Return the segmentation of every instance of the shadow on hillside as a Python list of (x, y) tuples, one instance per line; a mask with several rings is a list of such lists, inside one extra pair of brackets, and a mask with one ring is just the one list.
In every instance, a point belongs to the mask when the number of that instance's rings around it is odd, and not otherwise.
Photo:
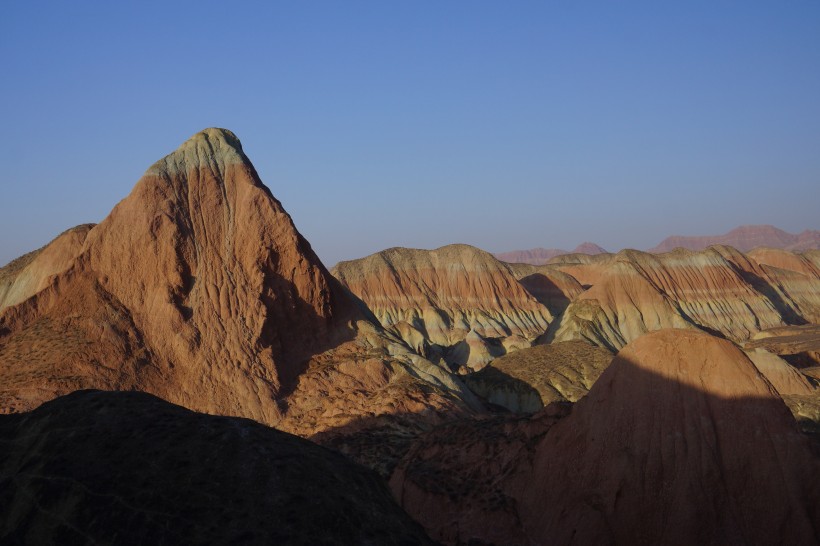
[(275, 362), (284, 364), (276, 366), (281, 388), (277, 394), (281, 406), (287, 404), (285, 399), (296, 387), (300, 375), (304, 373), (311, 359), (316, 356), (354, 339), (358, 333), (354, 323), (358, 320), (368, 320), (381, 330), (379, 323), (362, 302), (353, 296), (333, 277), (328, 274), (331, 296), (327, 316), (322, 316), (301, 297), (295, 284), (284, 277), (268, 273), (265, 279), (266, 292), (262, 295), (262, 301), (270, 313), (266, 318), (261, 335), (261, 347), (272, 351)]
[(547, 308), (553, 316), (557, 316), (565, 310), (571, 301), (555, 283), (546, 276), (540, 273), (535, 273), (522, 278), (518, 281), (536, 300)]
[[(361, 417), (354, 419), (346, 424), (314, 434), (308, 439), (340, 452), (357, 462), (374, 470), (387, 480), (399, 460), (403, 458), (416, 439), (437, 427), (459, 422), (470, 423), (475, 421), (498, 420), (498, 421), (528, 419), (530, 414), (543, 408), (539, 392), (527, 383), (488, 366), (463, 378), (468, 389), (480, 399), (485, 411), (469, 414), (462, 409), (427, 411), (416, 413), (400, 413)], [(511, 392), (520, 391), (522, 399), (528, 400), (533, 399), (538, 408), (528, 408), (532, 411), (515, 412), (502, 400), (484, 397), (480, 389), (476, 389), (468, 378), (479, 375), (489, 378), (500, 385), (508, 385)]]
[[(765, 385), (753, 367), (738, 375), (732, 371), (749, 363), (711, 362), (705, 377), (694, 360), (681, 371), (671, 367), (658, 373), (618, 355), (585, 398), (573, 405), (553, 404), (531, 417), (501, 411), (472, 418), (460, 414), (423, 412), (363, 417), (310, 438), (378, 471), (384, 479), (393, 475), (392, 492), (412, 517), (422, 523), (433, 538), (447, 543), (500, 544), (564, 543), (681, 544), (816, 543), (820, 524), (820, 462), (783, 401), (766, 393)], [(255, 507), (243, 491), (261, 495), (260, 472), (279, 472), (288, 479), (276, 482), (276, 495), (295, 495), (298, 503), (314, 497), (304, 492), (304, 480), (314, 469), (289, 471), (304, 455), (297, 453), (272, 465), (267, 454), (257, 465), (238, 465), (241, 488), (232, 481), (218, 482), (197, 463), (212, 456), (233, 458), (235, 453), (258, 449), (263, 427), (242, 418), (208, 417), (231, 426), (210, 427), (200, 446), (194, 440), (201, 427), (183, 425), (196, 416), (178, 407), (161, 420), (153, 419), (141, 434), (150, 439), (166, 427), (178, 427), (183, 441), (157, 445), (156, 456), (139, 449), (122, 448), (137, 433), (127, 424), (143, 412), (106, 413), (111, 433), (86, 435), (81, 447), (41, 451), (64, 465), (73, 456), (102, 449), (137, 454), (116, 476), (132, 475), (144, 492), (161, 490), (169, 507), (210, 514), (226, 483), (237, 500), (231, 528), (246, 529), (243, 518)], [(59, 467), (61, 479), (49, 481), (47, 473), (26, 477), (46, 500), (84, 472), (102, 472), (102, 483), (116, 485), (114, 474), (108, 475), (87, 462), (97, 458), (80, 456), (81, 465)], [(173, 458), (168, 481), (145, 479), (143, 462), (164, 460)], [(194, 500), (184, 494), (186, 487), (221, 491)], [(707, 381), (704, 389), (666, 376), (671, 373)], [(19, 422), (0, 417), (0, 425)], [(152, 462), (145, 472), (161, 468)], [(13, 418), (26, 419), (32, 412)]]
[(781, 315), (786, 323), (790, 325), (803, 325), (808, 323), (803, 317), (799, 315), (793, 307), (786, 303), (778, 292), (766, 281), (758, 275), (753, 272), (736, 267), (734, 263), (730, 262), (735, 272), (739, 275), (758, 292), (770, 301), (774, 307)]
[(420, 527), (395, 504), (383, 482), (373, 473), (307, 441), (245, 419), (196, 413), (141, 392), (78, 391), (47, 403), (29, 413), (0, 417), (0, 544), (288, 544), (299, 545), (334, 544), (431, 544)]
[(512, 376), (495, 367), (490, 364), (478, 371), (464, 376), (464, 381), (470, 390), (481, 398), (493, 409), (502, 408), (514, 413), (535, 413), (544, 407), (541, 396), (538, 390), (524, 380)]
[[(714, 372), (705, 390), (646, 369), (618, 356), (587, 397), (575, 404), (568, 415), (557, 418), (545, 410), (529, 418), (518, 416), (449, 422), (423, 433), (412, 443), (392, 473), (391, 490), (409, 514), (423, 524), (432, 538), (447, 543), (505, 543), (740, 544), (815, 543), (820, 524), (820, 460), (783, 401), (765, 392), (765, 384), (751, 367), (747, 376), (764, 391), (744, 387), (743, 375)], [(728, 392), (724, 380), (735, 383)]]

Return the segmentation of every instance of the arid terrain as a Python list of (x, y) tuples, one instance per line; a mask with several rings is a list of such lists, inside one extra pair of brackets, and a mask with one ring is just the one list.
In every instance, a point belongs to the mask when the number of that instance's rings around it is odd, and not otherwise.
[(327, 269), (260, 177), (232, 131), (206, 128), (151, 166), (102, 222), (72, 228), (0, 269), (0, 543), (483, 544), (820, 544), (820, 252), (816, 230), (793, 235), (769, 226), (747, 226), (717, 237), (670, 237), (650, 251), (622, 250), (613, 254), (589, 242), (570, 252), (540, 249), (494, 255), (471, 245), (453, 244), (432, 250), (392, 248)]

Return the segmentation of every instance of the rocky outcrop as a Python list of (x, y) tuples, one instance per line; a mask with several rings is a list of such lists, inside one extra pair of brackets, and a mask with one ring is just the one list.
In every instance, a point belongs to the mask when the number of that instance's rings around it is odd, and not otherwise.
[(773, 387), (739, 348), (729, 342), (698, 331), (672, 329), (647, 334), (624, 348), (567, 417), (554, 404), (528, 420), (483, 421), (481, 426), (451, 423), (422, 437), (398, 466), (390, 482), (395, 496), (410, 514), (423, 523), (433, 538), (451, 544), (494, 542), (509, 544), (816, 544), (820, 519), (820, 468), (807, 440)]
[(508, 487), (512, 479), (531, 465), (531, 457), (538, 444), (555, 424), (569, 414), (568, 404), (553, 404), (531, 419), (512, 416), (498, 416), (477, 420), (468, 420), (446, 423), (419, 437), (398, 465), (390, 479), (390, 486), (397, 501), (413, 518), (424, 526), (431, 538), (444, 544), (459, 545), (486, 544), (511, 545), (554, 544), (553, 540), (537, 541), (532, 539), (521, 525), (519, 492)]
[[(417, 357), (400, 341), (369, 322), (366, 313), (325, 269), (281, 205), (263, 185), (235, 135), (224, 129), (209, 129), (193, 136), (176, 151), (151, 166), (127, 197), (98, 226), (68, 232), (31, 259), (1, 270), (0, 279), (6, 279), (5, 301), (21, 300), (0, 310), (0, 408), (4, 413), (29, 410), (56, 396), (84, 388), (146, 391), (199, 412), (246, 417), (308, 435), (340, 425), (340, 414), (350, 421), (357, 412), (370, 416), (381, 410), (407, 411), (408, 405), (401, 400), (372, 407), (361, 401), (366, 397), (388, 396), (387, 387), (400, 380), (406, 393), (418, 393), (431, 403), (446, 401), (448, 410), (466, 411), (479, 405), (470, 392), (447, 371)], [(320, 396), (305, 390), (321, 388), (339, 374), (353, 379), (346, 384), (362, 396), (327, 396), (322, 414), (298, 405)], [(304, 428), (297, 421), (297, 415), (306, 418)]]
[(338, 454), (297, 437), (242, 419), (197, 414), (144, 393), (81, 391), (49, 402), (30, 413), (0, 416), (0, 543), (164, 544), (432, 544), (421, 528), (400, 509), (379, 477)]
[(525, 264), (509, 264), (512, 272), (524, 288), (540, 303), (547, 307), (552, 315), (556, 316), (563, 312), (572, 300), (585, 290), (575, 278), (552, 265), (536, 266)]
[(47, 245), (42, 248), (29, 253), (11, 262), (0, 270), (0, 311), (7, 307), (14, 305), (23, 301), (46, 288), (56, 275), (66, 270), (80, 252), (88, 232), (93, 228), (94, 224), (85, 224), (68, 230), (60, 235)]
[(339, 263), (332, 272), (348, 289), (365, 303), (385, 328), (392, 329), (422, 354), (434, 358), (441, 354), (449, 364), (475, 369), (483, 366), (493, 354), (505, 352), (504, 341), (508, 339), (531, 341), (545, 332), (552, 317), (549, 311), (521, 286), (508, 266), (484, 251), (465, 245), (453, 245), (430, 251), (399, 248), (389, 249), (362, 259)]
[(586, 394), (614, 357), (609, 351), (580, 341), (543, 345), (521, 350), (494, 360), (490, 365), (475, 373), (468, 375), (465, 379), (471, 390), (488, 401), (514, 412), (533, 413), (554, 402), (576, 402)]
[[(746, 340), (761, 330), (812, 320), (820, 310), (820, 302), (815, 301), (820, 290), (820, 278), (813, 278), (785, 270), (773, 271), (729, 247), (712, 247), (702, 252), (679, 250), (668, 254), (654, 255), (631, 250), (621, 252), (607, 261), (590, 264), (568, 264), (575, 269), (595, 267), (589, 280), (593, 286), (581, 294), (571, 303), (548, 336), (555, 340), (585, 339), (602, 346), (617, 349), (647, 332), (665, 328), (698, 328), (738, 341)], [(568, 271), (564, 264), (560, 264), (561, 271)]]
[(811, 323), (820, 323), (820, 268), (805, 256), (783, 250), (763, 248), (748, 253), (749, 258), (758, 264), (764, 272), (765, 279), (772, 286), (772, 290), (792, 308), (795, 314)]
[(814, 324), (784, 327), (771, 329), (759, 332), (749, 341), (743, 345), (748, 350), (761, 348), (779, 356), (794, 366), (802, 369), (820, 366), (820, 325)]
[(812, 230), (807, 230), (797, 234), (791, 234), (770, 225), (749, 225), (736, 228), (723, 235), (707, 236), (672, 236), (665, 239), (657, 246), (648, 251), (654, 253), (663, 253), (672, 251), (679, 248), (698, 251), (714, 245), (724, 245), (731, 246), (743, 252), (759, 247), (767, 247), (798, 251), (820, 248), (820, 231)]
[(573, 277), (585, 288), (587, 288), (598, 283), (608, 264), (612, 262), (614, 255), (610, 254), (587, 255), (585, 254), (569, 254), (553, 258), (548, 265)]
[(818, 394), (817, 388), (811, 383), (810, 379), (795, 368), (782, 358), (763, 349), (758, 348), (745, 353), (760, 372), (772, 385), (781, 397), (785, 395), (811, 395)]

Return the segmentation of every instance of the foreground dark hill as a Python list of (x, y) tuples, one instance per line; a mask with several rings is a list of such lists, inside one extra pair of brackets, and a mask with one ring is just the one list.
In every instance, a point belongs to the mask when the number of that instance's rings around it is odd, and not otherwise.
[(397, 506), (379, 477), (340, 455), (299, 438), (266, 427), (249, 420), (197, 414), (143, 393), (81, 391), (47, 403), (32, 412), (0, 417), (0, 543), (57, 544), (278, 544), (401, 545), (432, 544), (418, 525)]
[(141, 390), (198, 411), (246, 417), (308, 435), (361, 413), (416, 412), (427, 409), (463, 410), (470, 394), (444, 370), (416, 356), (398, 339), (384, 333), (326, 270), (283, 208), (262, 183), (235, 135), (225, 129), (206, 129), (149, 168), (130, 193), (100, 224), (71, 230), (40, 251), (30, 254), (0, 270), (0, 412), (26, 411), (57, 396), (80, 389)]
[(669, 329), (647, 334), (625, 347), (568, 416), (558, 419), (565, 410), (552, 406), (532, 418), (447, 424), (419, 439), (392, 475), (391, 487), (406, 510), (425, 525), (432, 537), (454, 545), (478, 541), (517, 544), (820, 544), (820, 463), (774, 388), (735, 344), (698, 331)]

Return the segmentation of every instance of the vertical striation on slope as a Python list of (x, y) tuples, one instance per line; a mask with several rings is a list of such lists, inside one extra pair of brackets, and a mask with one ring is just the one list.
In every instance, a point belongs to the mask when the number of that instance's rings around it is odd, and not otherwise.
[(389, 249), (361, 259), (339, 263), (333, 271), (337, 278), (369, 307), (384, 327), (393, 329), (422, 354), (431, 355), (431, 346), (451, 351), (444, 356), (451, 364), (481, 367), (495, 354), (503, 354), (509, 346), (526, 346), (545, 331), (552, 318), (551, 313), (521, 286), (508, 266), (484, 251), (465, 245), (452, 245), (429, 251), (399, 248)]
[[(267, 424), (280, 424), (304, 436), (339, 423), (338, 414), (354, 415), (408, 409), (400, 402), (369, 406), (367, 398), (377, 392), (387, 398), (393, 381), (402, 378), (405, 393), (429, 393), (425, 402), (463, 411), (480, 406), (467, 389), (447, 371), (413, 355), (404, 344), (368, 322), (365, 313), (320, 262), (287, 213), (261, 181), (234, 134), (224, 129), (206, 129), (185, 142), (179, 149), (151, 166), (129, 194), (100, 224), (87, 231), (52, 276), (52, 269), (34, 270), (47, 285), (27, 292), (27, 298), (0, 311), (0, 408), (5, 413), (28, 410), (51, 398), (79, 389), (142, 390), (197, 411), (248, 417)], [(342, 367), (355, 381), (348, 383), (350, 390), (319, 398)], [(14, 282), (44, 259), (54, 242), (14, 275)], [(296, 399), (305, 404), (321, 402), (325, 411), (299, 408)], [(295, 416), (314, 416), (304, 427)]]
[(738, 341), (746, 340), (761, 330), (814, 319), (819, 309), (815, 301), (820, 288), (819, 279), (784, 270), (774, 270), (758, 264), (753, 260), (730, 247), (712, 247), (699, 253), (681, 249), (667, 254), (654, 255), (632, 250), (621, 252), (601, 267), (593, 286), (575, 299), (560, 319), (560, 327), (551, 332), (551, 338), (557, 340), (585, 339), (616, 350), (646, 332), (668, 327), (699, 328)]
[(54, 276), (66, 270), (80, 252), (88, 232), (93, 228), (94, 224), (87, 224), (77, 226), (66, 231), (42, 248), (31, 252), (11, 262), (0, 269), (0, 311), (7, 307), (20, 303), (48, 287)]

